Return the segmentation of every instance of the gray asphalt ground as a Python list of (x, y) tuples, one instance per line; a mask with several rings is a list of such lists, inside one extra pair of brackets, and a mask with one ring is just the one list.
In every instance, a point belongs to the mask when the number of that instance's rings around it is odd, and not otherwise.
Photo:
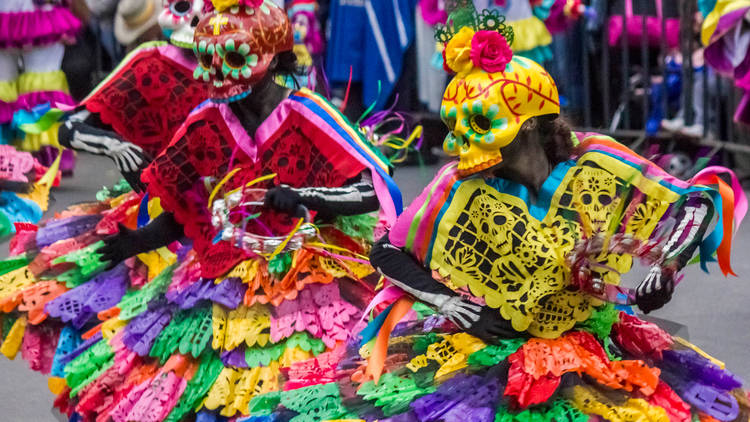
[[(679, 285), (674, 299), (663, 309), (653, 313), (654, 317), (680, 323), (682, 327), (669, 323), (664, 325), (676, 330), (709, 353), (725, 361), (728, 367), (746, 380), (750, 380), (750, 251), (750, 220), (740, 230), (734, 244), (733, 260), (734, 270), (740, 276), (725, 279), (714, 264), (711, 274), (705, 274), (696, 265), (685, 270), (685, 280)], [(0, 422), (38, 421), (42, 422), (65, 420), (51, 408), (53, 397), (47, 387), (46, 378), (30, 370), (19, 356), (14, 362), (0, 355)], [(79, 160), (74, 177), (65, 179), (62, 186), (54, 191), (55, 198), (48, 215), (75, 203), (92, 200), (96, 191), (103, 186), (115, 183), (120, 178), (109, 159), (88, 155), (79, 155)], [(438, 167), (434, 166), (422, 168), (402, 168), (397, 170), (396, 179), (408, 204), (431, 179)], [(7, 255), (7, 244), (0, 246), (0, 256)], [(633, 280), (646, 274), (642, 271), (633, 271)]]

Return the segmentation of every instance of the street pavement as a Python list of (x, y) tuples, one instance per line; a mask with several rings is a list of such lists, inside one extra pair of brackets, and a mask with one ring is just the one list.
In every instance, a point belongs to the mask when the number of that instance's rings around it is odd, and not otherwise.
[[(685, 279), (678, 287), (673, 300), (664, 309), (651, 313), (652, 317), (669, 321), (665, 326), (700, 346), (703, 350), (726, 362), (727, 366), (744, 379), (750, 381), (750, 305), (750, 221), (739, 230), (733, 248), (733, 267), (739, 277), (724, 278), (715, 263), (711, 268), (711, 274), (704, 274), (696, 265), (685, 270)], [(0, 355), (0, 422), (33, 421), (45, 422), (65, 420), (52, 409), (53, 396), (47, 388), (46, 378), (30, 370), (20, 356), (12, 362)], [(117, 181), (120, 177), (109, 159), (81, 153), (75, 174), (72, 178), (64, 179), (62, 185), (53, 192), (54, 198), (47, 216), (72, 204), (92, 200), (96, 191)], [(431, 179), (438, 166), (398, 168), (395, 177), (403, 192), (405, 203), (411, 201)], [(645, 275), (645, 271), (639, 269), (632, 272), (626, 283), (634, 284)], [(7, 256), (7, 244), (0, 244), (0, 256)]]

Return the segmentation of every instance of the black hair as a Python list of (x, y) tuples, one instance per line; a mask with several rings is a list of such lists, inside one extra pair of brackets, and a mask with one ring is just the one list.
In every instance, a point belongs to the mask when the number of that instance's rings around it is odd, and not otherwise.
[(298, 86), (298, 77), (301, 77), (307, 74), (307, 70), (305, 67), (298, 64), (296, 55), (292, 50), (281, 52), (276, 54), (276, 64), (271, 72), (275, 75), (281, 75), (285, 77), (291, 77)]
[(548, 115), (540, 116), (527, 120), (520, 130), (525, 131), (536, 130), (540, 137), (545, 154), (550, 162), (553, 166), (561, 162), (567, 161), (572, 155), (574, 146), (573, 141), (571, 136), (572, 132), (571, 126), (564, 118), (557, 114), (552, 114)]

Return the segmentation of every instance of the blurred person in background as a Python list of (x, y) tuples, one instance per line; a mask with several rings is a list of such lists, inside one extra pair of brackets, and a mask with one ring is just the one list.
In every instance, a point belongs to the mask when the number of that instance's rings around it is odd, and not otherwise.
[(66, 46), (62, 64), (62, 69), (67, 77), (71, 95), (77, 102), (82, 99), (101, 81), (117, 60), (119, 47), (114, 38), (113, 32), (114, 18), (118, 0), (73, 0), (71, 10), (82, 21), (82, 29), (75, 44)]
[(162, 38), (161, 30), (158, 24), (158, 16), (162, 9), (161, 0), (120, 0), (118, 3), (114, 23), (114, 33), (117, 41), (125, 47), (127, 52), (132, 50), (139, 45), (148, 41), (158, 40)]

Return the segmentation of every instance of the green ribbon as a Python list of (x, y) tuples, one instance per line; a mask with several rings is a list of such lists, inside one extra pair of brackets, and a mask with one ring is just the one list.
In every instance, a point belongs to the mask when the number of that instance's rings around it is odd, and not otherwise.
[(291, 266), (292, 260), (291, 254), (289, 252), (285, 252), (277, 255), (268, 262), (268, 272), (276, 278), (281, 279), (287, 273)]

